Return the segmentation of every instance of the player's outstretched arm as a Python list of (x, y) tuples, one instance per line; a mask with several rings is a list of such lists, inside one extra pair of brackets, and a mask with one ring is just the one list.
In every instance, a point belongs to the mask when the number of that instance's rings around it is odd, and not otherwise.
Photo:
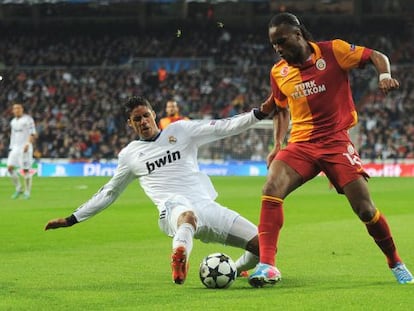
[(370, 58), (376, 69), (379, 75), (379, 81), (378, 86), (381, 91), (386, 94), (390, 91), (395, 90), (399, 88), (399, 82), (391, 76), (390, 64), (389, 60), (387, 56), (378, 51), (374, 50), (372, 53)]
[(270, 94), (268, 98), (261, 104), (260, 109), (261, 113), (266, 114), (264, 115), (269, 115), (273, 113), (274, 112), (276, 107), (275, 104), (273, 97), (273, 94)]
[(62, 227), (69, 227), (73, 225), (78, 222), (74, 216), (72, 215), (66, 218), (59, 218), (51, 220), (46, 224), (45, 229), (45, 230), (61, 228)]

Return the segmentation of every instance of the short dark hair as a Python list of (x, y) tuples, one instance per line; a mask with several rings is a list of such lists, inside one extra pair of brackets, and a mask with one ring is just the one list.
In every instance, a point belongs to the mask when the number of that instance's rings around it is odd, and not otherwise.
[(12, 106), (17, 105), (21, 106), (24, 110), (25, 106), (24, 105), (22, 102), (18, 101), (14, 102), (13, 102)]
[(292, 26), (293, 27), (297, 27), (301, 32), (304, 39), (309, 41), (313, 41), (312, 35), (301, 22), (296, 15), (287, 12), (283, 12), (275, 15), (270, 19), (268, 26), (270, 28), (279, 26), (283, 24)]
[(144, 106), (153, 111), (152, 105), (150, 103), (147, 99), (141, 96), (131, 96), (127, 101), (124, 106), (124, 112), (127, 119), (129, 119), (132, 111), (137, 107), (140, 106)]

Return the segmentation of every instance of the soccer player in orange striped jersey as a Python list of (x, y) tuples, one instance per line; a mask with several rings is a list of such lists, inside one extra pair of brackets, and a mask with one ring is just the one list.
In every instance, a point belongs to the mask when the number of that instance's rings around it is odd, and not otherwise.
[(177, 121), (182, 120), (189, 120), (189, 118), (181, 115), (180, 116), (178, 103), (174, 100), (168, 100), (165, 108), (166, 116), (160, 119), (159, 125), (160, 129), (164, 129), (170, 124)]
[[(276, 113), (274, 119), (274, 135), (275, 145), (267, 159), (269, 170), (262, 194), (262, 204), (259, 225), (260, 262), (249, 278), (249, 283), (255, 287), (261, 287), (267, 284), (273, 284), (281, 279), (281, 275), (275, 264), (275, 259), (279, 234), (284, 222), (283, 203), (286, 196), (322, 171), (326, 174), (338, 193), (345, 194), (354, 212), (366, 226), (368, 232), (385, 256), (389, 267), (399, 283), (406, 284), (414, 284), (414, 279), (398, 254), (387, 222), (384, 216), (374, 205), (367, 184), (368, 175), (364, 170), (359, 156), (348, 134), (348, 130), (357, 123), (357, 115), (352, 97), (348, 75), (351, 69), (362, 67), (370, 61), (375, 67), (379, 75), (378, 82), (379, 87), (385, 94), (399, 87), (398, 81), (391, 76), (389, 58), (383, 54), (369, 48), (354, 45), (339, 39), (325, 42), (315, 42), (296, 16), (289, 13), (280, 13), (271, 19), (269, 25), (269, 38), (274, 50), (282, 57), (271, 69), (270, 78)], [(288, 131), (289, 121), (291, 121), (291, 131), (287, 146), (281, 150), (282, 142)]]

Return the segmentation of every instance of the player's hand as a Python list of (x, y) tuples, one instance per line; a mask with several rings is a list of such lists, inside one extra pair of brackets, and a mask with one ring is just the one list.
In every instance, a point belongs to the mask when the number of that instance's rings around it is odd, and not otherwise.
[(268, 98), (261, 104), (260, 109), (261, 112), (267, 115), (269, 115), (276, 109), (273, 97), (273, 94), (270, 94)]
[(399, 88), (399, 81), (393, 78), (386, 78), (379, 81), (378, 88), (386, 95), (390, 91), (395, 90)]
[(66, 227), (70, 226), (70, 225), (65, 218), (57, 218), (59, 219), (55, 219), (51, 220), (46, 224), (45, 229), (46, 230), (52, 229), (56, 229), (62, 227)]
[(281, 146), (280, 144), (276, 144), (274, 148), (271, 150), (266, 159), (267, 167), (268, 168), (269, 168), (272, 162), (276, 156), (279, 151), (281, 150)]

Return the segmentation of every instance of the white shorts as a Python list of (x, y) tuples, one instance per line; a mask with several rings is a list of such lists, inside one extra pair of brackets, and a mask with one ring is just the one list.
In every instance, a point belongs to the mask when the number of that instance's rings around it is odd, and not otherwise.
[[(192, 206), (188, 200), (182, 196), (177, 195), (165, 202), (159, 218), (159, 226), (161, 230), (169, 236), (174, 236), (177, 230), (177, 222), (178, 218), (183, 212), (190, 211), (194, 212), (197, 220), (197, 226), (194, 237), (206, 243), (213, 242), (232, 245), (233, 246), (244, 247), (246, 243), (257, 234), (257, 227), (239, 215), (239, 213), (222, 206), (213, 200), (198, 206)], [(233, 225), (239, 217), (243, 222), (243, 230), (236, 230), (239, 232), (231, 232)], [(237, 242), (233, 237), (237, 236)]]
[(9, 152), (8, 158), (7, 161), (7, 166), (19, 167), (19, 168), (27, 170), (31, 168), (32, 167), (33, 159), (33, 146), (30, 144), (27, 152), (23, 152), (23, 148), (12, 148)]

